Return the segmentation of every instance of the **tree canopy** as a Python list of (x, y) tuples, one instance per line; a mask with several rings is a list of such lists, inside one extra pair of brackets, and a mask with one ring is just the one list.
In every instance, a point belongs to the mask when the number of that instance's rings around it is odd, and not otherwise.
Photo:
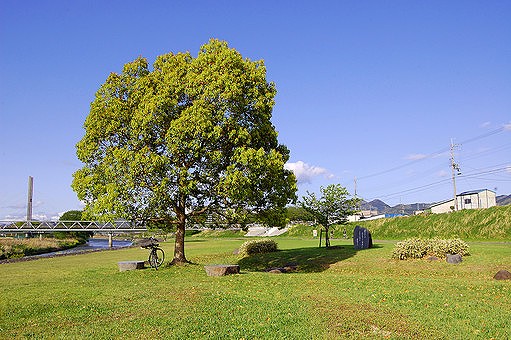
[(197, 57), (192, 57), (189, 52), (158, 56), (151, 70), (146, 59), (140, 57), (124, 66), (122, 73), (111, 73), (96, 93), (84, 125), (85, 135), (77, 145), (77, 156), (85, 165), (74, 174), (72, 187), (86, 204), (84, 211), (86, 217), (107, 220), (119, 218), (176, 227), (176, 244), (173, 262), (185, 262), (184, 245), (184, 233), (186, 222), (201, 214), (210, 213), (222, 214), (230, 218), (250, 214), (258, 216), (262, 221), (280, 223), (285, 216), (285, 205), (295, 200), (296, 181), (292, 172), (283, 168), (289, 157), (289, 150), (278, 142), (276, 129), (270, 121), (276, 92), (274, 84), (266, 81), (266, 69), (263, 61), (250, 61), (224, 42), (213, 39), (201, 47)]
[(329, 234), (329, 229), (331, 225), (338, 224), (344, 224), (348, 222), (347, 218), (357, 211), (357, 205), (360, 200), (355, 197), (351, 198), (347, 189), (338, 184), (331, 184), (326, 187), (320, 187), (321, 198), (317, 198), (315, 193), (307, 192), (300, 202), (300, 206), (304, 208), (307, 212), (313, 216), (317, 223), (321, 224), (324, 228), (326, 232), (326, 246), (330, 247)]
[[(92, 237), (93, 233), (92, 231), (63, 231), (59, 232), (54, 232), (53, 235), (56, 238), (62, 239), (72, 237), (70, 238), (75, 238), (84, 243), (88, 240), (89, 237)], [(70, 210), (65, 212), (60, 216), (59, 221), (82, 221), (82, 210)]]

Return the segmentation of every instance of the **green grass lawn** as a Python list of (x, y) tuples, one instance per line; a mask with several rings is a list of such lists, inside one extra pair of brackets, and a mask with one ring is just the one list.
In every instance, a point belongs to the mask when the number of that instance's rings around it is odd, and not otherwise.
[[(470, 254), (458, 265), (450, 265), (443, 261), (429, 262), (424, 260), (402, 261), (392, 260), (391, 255), (394, 243), (390, 241), (377, 241), (374, 249), (355, 251), (348, 241), (333, 240), (332, 244), (341, 247), (334, 249), (317, 248), (317, 240), (293, 238), (276, 238), (281, 251), (242, 259), (231, 253), (247, 239), (237, 238), (189, 238), (186, 246), (187, 258), (196, 264), (191, 265), (123, 272), (118, 272), (117, 261), (146, 259), (148, 251), (136, 248), (5, 264), (0, 265), (0, 339), (21, 338), (100, 338), (251, 339), (330, 339), (334, 338), (495, 339), (511, 339), (511, 281), (495, 281), (492, 276), (500, 269), (511, 270), (511, 242), (471, 242)], [(242, 274), (223, 277), (206, 277), (203, 265), (240, 263)], [(299, 264), (299, 273), (271, 274), (262, 271), (267, 267), (280, 266), (291, 262)], [(170, 242), (161, 244), (170, 258), (174, 247)]]

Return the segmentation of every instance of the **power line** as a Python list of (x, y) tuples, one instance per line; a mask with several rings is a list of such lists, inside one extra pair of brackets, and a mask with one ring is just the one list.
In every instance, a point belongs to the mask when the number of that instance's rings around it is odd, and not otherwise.
[[(387, 198), (393, 198), (405, 194), (410, 194), (425, 191), (444, 184), (452, 179), (444, 179), (439, 181), (412, 188), (399, 191), (390, 194), (384, 195), (379, 196), (380, 199)], [(501, 173), (510, 171), (508, 167), (503, 167), (499, 168), (496, 168), (463, 175), (464, 174), (460, 174), (459, 177), (461, 179), (478, 178), (475, 176), (485, 175), (489, 175)], [(505, 162), (504, 164), (494, 165), (497, 166), (501, 166), (506, 164)]]
[(505, 127), (501, 127), (497, 129), (481, 135), (471, 138), (461, 142), (461, 144), (465, 144), (481, 139), (494, 135), (501, 132), (505, 130)]
[[(422, 158), (413, 160), (409, 162), (384, 170), (371, 174), (359, 177), (356, 178), (359, 180), (361, 180), (379, 176), (385, 174), (395, 171), (414, 164), (439, 155), (448, 151), (450, 151), (450, 147), (446, 148), (443, 148), (435, 152), (426, 155)], [(481, 139), (497, 134), (504, 131), (506, 127), (501, 127), (486, 133), (463, 141), (458, 144), (467, 144), (475, 141)]]

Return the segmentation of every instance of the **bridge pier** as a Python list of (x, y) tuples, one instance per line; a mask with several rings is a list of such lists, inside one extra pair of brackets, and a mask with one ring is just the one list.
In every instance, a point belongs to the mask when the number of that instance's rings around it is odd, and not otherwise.
[(112, 248), (113, 246), (113, 233), (109, 233), (108, 236), (108, 244), (109, 248)]

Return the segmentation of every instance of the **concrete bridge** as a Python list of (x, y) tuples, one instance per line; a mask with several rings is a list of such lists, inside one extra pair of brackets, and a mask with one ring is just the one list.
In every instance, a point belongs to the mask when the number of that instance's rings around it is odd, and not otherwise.
[(92, 221), (0, 221), (0, 234), (7, 233), (22, 233), (27, 234), (36, 233), (40, 234), (52, 232), (75, 232), (88, 231), (100, 233), (107, 233), (109, 236), (109, 245), (112, 246), (112, 237), (113, 233), (118, 233), (141, 232), (147, 231), (147, 228), (141, 223), (125, 221), (106, 222)]

